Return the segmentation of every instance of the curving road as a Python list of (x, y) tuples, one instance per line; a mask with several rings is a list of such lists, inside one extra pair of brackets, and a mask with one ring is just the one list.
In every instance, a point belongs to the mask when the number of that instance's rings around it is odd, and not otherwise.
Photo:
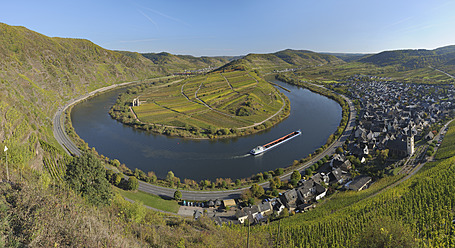
[[(53, 120), (54, 128), (54, 136), (68, 154), (77, 156), (82, 155), (80, 151), (66, 134), (63, 123), (62, 115), (68, 107), (92, 96), (98, 93), (118, 87), (138, 82), (139, 81), (134, 81), (101, 88), (71, 101), (62, 108), (59, 108), (55, 115)], [(348, 124), (341, 137), (334, 142), (322, 152), (311, 159), (297, 169), (298, 171), (303, 172), (306, 168), (310, 166), (327, 155), (332, 155), (338, 147), (342, 146), (347, 138), (350, 136), (355, 125), (355, 116), (356, 112), (353, 103), (347, 97), (343, 96), (343, 97), (348, 103), (350, 110)], [(239, 198), (243, 191), (250, 187), (246, 187), (233, 190), (217, 191), (200, 191), (180, 190), (182, 194), (182, 199), (188, 200), (199, 201), (219, 199), (234, 199)], [(139, 190), (145, 192), (160, 196), (164, 198), (172, 198), (176, 189), (168, 188), (150, 184), (145, 182), (139, 181)], [(289, 180), (292, 173), (292, 171), (281, 176), (281, 180)], [(263, 187), (269, 187), (269, 182), (258, 184)]]
[[(98, 89), (75, 99), (70, 100), (67, 104), (62, 107), (59, 107), (53, 118), (53, 132), (54, 136), (58, 142), (63, 148), (65, 152), (70, 155), (79, 156), (81, 155), (81, 152), (73, 142), (67, 135), (65, 130), (64, 121), (63, 119), (65, 111), (72, 105), (84, 100), (97, 94), (105, 91), (135, 83), (139, 82), (141, 81), (133, 81), (117, 84), (112, 85)], [(162, 78), (167, 78), (166, 76)]]

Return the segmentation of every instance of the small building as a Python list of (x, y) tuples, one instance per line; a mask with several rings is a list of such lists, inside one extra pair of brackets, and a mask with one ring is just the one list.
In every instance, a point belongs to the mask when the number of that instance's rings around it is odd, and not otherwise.
[(226, 199), (228, 200), (223, 200), (223, 204), (225, 208), (230, 207), (235, 207), (236, 205), (236, 203), (234, 199)]
[(262, 216), (265, 216), (270, 214), (274, 211), (273, 210), (271, 203), (268, 201), (266, 202), (264, 202), (258, 205), (258, 209)]
[(254, 223), (255, 221), (256, 216), (259, 212), (258, 206), (255, 205), (251, 207), (246, 207), (240, 210), (237, 210), (236, 213), (236, 217), (241, 224), (242, 222), (242, 224), (248, 219), (250, 223)]
[(278, 198), (277, 197), (275, 201), (272, 201), (273, 210), (275, 210), (277, 214), (279, 214), (283, 211), (285, 207), (284, 204), (282, 204), (281, 200)]
[(332, 170), (332, 171), (329, 175), (331, 185), (332, 184), (336, 183), (341, 184), (349, 179), (350, 179), (350, 174), (347, 173), (342, 171), (340, 168), (339, 168)]
[(325, 188), (321, 185), (317, 183), (315, 183), (315, 200), (317, 201), (321, 199), (326, 195), (327, 189)]
[(362, 175), (355, 177), (352, 182), (350, 182), (347, 188), (351, 190), (358, 191), (360, 191), (367, 188), (369, 184), (370, 182), (371, 184), (372, 179), (370, 176)]
[(281, 194), (279, 197), (281, 201), (288, 209), (292, 211), (293, 210), (296, 208), (296, 202), (298, 198), (297, 193), (298, 192), (294, 189), (291, 189)]
[(311, 179), (317, 183), (322, 184), (324, 183), (327, 184), (329, 183), (329, 176), (327, 174), (320, 172), (322, 173), (318, 173), (312, 176)]

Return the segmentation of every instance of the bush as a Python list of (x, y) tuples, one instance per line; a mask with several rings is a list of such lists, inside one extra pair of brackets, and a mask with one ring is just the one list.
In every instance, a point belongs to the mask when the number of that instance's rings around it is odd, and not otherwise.
[[(295, 169), (291, 175), (291, 180), (294, 180), (298, 182), (301, 178), (301, 175), (299, 171), (296, 170)], [(296, 185), (295, 183), (295, 185), (293, 184), (295, 187)]]
[(70, 187), (77, 193), (86, 199), (90, 203), (96, 205), (109, 205), (112, 198), (111, 186), (106, 178), (106, 171), (100, 160), (90, 153), (84, 153), (83, 155), (74, 158), (67, 166), (65, 179)]
[(174, 199), (178, 201), (179, 199), (180, 201), (182, 197), (182, 193), (178, 190), (174, 192)]
[(130, 176), (126, 184), (126, 189), (129, 190), (133, 191), (138, 189), (138, 187), (139, 183), (137, 178), (133, 176)]

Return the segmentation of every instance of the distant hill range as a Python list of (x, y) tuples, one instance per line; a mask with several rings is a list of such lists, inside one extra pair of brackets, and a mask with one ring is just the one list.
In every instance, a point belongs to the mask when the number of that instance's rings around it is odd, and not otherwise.
[(249, 54), (239, 59), (233, 61), (225, 65), (220, 69), (235, 69), (248, 68), (260, 70), (278, 70), (288, 68), (320, 66), (328, 64), (336, 65), (345, 63), (343, 60), (332, 55), (328, 54), (323, 54), (305, 50), (295, 50), (287, 49), (279, 52), (268, 54)]
[(332, 55), (346, 62), (351, 62), (356, 61), (366, 56), (368, 56), (371, 54), (355, 53), (325, 53), (323, 52), (322, 54)]
[(455, 46), (451, 45), (431, 50), (420, 49), (416, 50), (400, 50), (386, 51), (364, 57), (358, 60), (360, 62), (367, 63), (371, 63), (378, 66), (400, 66), (406, 69), (413, 69), (426, 67), (430, 66), (434, 66), (455, 65)]
[(239, 57), (229, 56), (210, 57), (204, 56), (200, 57), (196, 57), (189, 55), (175, 55), (165, 52), (159, 53), (144, 53), (141, 55), (152, 61), (156, 65), (161, 66), (170, 71), (179, 70), (193, 70), (201, 68), (215, 67), (219, 67)]

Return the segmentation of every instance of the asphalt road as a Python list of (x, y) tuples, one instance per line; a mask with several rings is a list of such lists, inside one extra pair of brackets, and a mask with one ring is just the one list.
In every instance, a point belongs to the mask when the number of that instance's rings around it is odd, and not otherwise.
[[(63, 117), (62, 115), (68, 107), (101, 92), (129, 84), (135, 83), (138, 81), (134, 81), (106, 87), (96, 90), (78, 98), (72, 100), (63, 107), (58, 109), (53, 119), (54, 129), (54, 136), (68, 154), (77, 156), (81, 155), (81, 152), (67, 135), (64, 128)], [(341, 137), (333, 143), (321, 153), (314, 157), (296, 170), (302, 172), (314, 163), (326, 156), (334, 154), (336, 149), (344, 144), (345, 140), (350, 136), (355, 125), (355, 116), (356, 112), (353, 103), (347, 97), (343, 96), (348, 103), (350, 110), (350, 114), (347, 126)], [(182, 199), (188, 200), (199, 201), (221, 199), (234, 199), (239, 198), (242, 192), (249, 187), (232, 190), (218, 191), (199, 191), (179, 190), (182, 194)], [(139, 190), (145, 192), (153, 194), (165, 198), (172, 198), (176, 189), (168, 188), (150, 184), (145, 182), (139, 181)], [(290, 172), (281, 176), (281, 180), (289, 180), (292, 173)], [(267, 189), (269, 186), (269, 182), (265, 182), (259, 185)]]
[(54, 136), (58, 142), (69, 155), (81, 156), (81, 152), (67, 135), (65, 130), (64, 123), (64, 119), (63, 121), (65, 111), (71, 106), (79, 102), (95, 95), (102, 92), (112, 89), (130, 84), (140, 82), (138, 81), (133, 81), (131, 82), (127, 82), (113, 85), (101, 88), (80, 97), (75, 99), (70, 100), (65, 106), (59, 108), (55, 114), (53, 120), (53, 130)]

